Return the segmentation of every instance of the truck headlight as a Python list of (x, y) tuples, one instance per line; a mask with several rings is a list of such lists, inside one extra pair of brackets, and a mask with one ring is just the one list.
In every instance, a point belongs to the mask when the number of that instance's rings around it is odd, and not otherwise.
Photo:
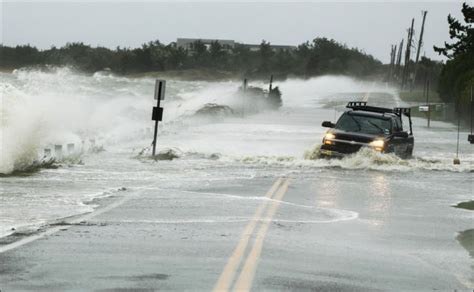
[(323, 141), (324, 144), (331, 145), (333, 142), (331, 140), (335, 139), (335, 135), (334, 134), (327, 132), (329, 133), (326, 133), (324, 138)]
[(369, 143), (369, 145), (375, 149), (377, 151), (382, 151), (384, 147), (385, 143), (384, 140), (378, 140), (380, 139), (376, 140), (375, 140)]
[(325, 134), (325, 139), (330, 140), (334, 139), (335, 137), (335, 135), (329, 132)]

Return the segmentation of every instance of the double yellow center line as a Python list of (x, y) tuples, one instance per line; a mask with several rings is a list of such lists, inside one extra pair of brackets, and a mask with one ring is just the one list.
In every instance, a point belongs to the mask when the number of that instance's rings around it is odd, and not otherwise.
[(363, 97), (363, 101), (368, 102), (368, 100), (373, 90), (375, 83), (376, 82), (373, 82), (370, 87), (370, 88), (365, 94)]
[[(265, 197), (272, 200), (264, 200), (257, 209), (252, 219), (245, 228), (241, 236), (238, 244), (229, 259), (217, 282), (214, 287), (214, 291), (228, 291), (231, 287), (238, 269), (242, 262), (245, 251), (259, 222), (261, 223), (256, 235), (252, 249), (249, 252), (238, 277), (234, 285), (234, 290), (241, 291), (250, 291), (256, 269), (258, 260), (260, 256), (263, 246), (263, 242), (273, 217), (277, 210), (285, 193), (287, 192), (289, 183), (288, 179), (279, 177), (267, 193)], [(262, 215), (265, 211), (265, 220), (261, 222)]]

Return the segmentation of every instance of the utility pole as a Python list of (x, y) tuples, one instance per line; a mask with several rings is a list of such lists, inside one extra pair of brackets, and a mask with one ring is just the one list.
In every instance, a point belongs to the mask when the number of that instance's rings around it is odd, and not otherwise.
[(402, 54), (404, 42), (404, 39), (402, 39), (402, 40), (399, 47), (397, 59), (396, 66), (396, 70), (395, 74), (397, 77), (397, 79), (400, 75), (401, 64)]
[(416, 57), (415, 63), (414, 76), (413, 80), (412, 87), (414, 87), (417, 73), (419, 58), (421, 50), (423, 43), (424, 28), (427, 12), (428, 11), (422, 11), (423, 17), (421, 29), (419, 39)]
[(401, 43), (400, 41), (400, 46), (398, 48), (397, 65), (397, 69), (395, 73), (395, 74), (399, 80), (400, 78), (400, 71), (402, 68), (402, 64), (403, 46), (403, 42), (406, 40), (402, 39)]
[(402, 89), (404, 88), (407, 82), (408, 77), (409, 73), (409, 66), (410, 58), (414, 29), (414, 17), (412, 20), (411, 26), (408, 31), (407, 45), (406, 47), (405, 60), (403, 73), (402, 78)]
[(244, 118), (245, 114), (245, 105), (247, 88), (248, 82), (246, 78), (245, 78), (243, 82), (243, 88), (242, 105), (242, 118)]
[(395, 61), (396, 55), (397, 45), (391, 45), (390, 62), (389, 73), (388, 80), (389, 82), (392, 80), (394, 72), (395, 66)]
[(397, 48), (397, 44), (393, 44), (395, 45), (392, 45), (392, 55), (391, 57), (393, 66), (395, 66), (396, 58)]

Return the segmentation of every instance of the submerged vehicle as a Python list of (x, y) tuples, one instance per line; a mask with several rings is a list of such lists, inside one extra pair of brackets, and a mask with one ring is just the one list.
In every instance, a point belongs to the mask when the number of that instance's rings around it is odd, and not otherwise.
[(244, 79), (243, 84), (240, 88), (239, 86), (238, 94), (246, 99), (245, 101), (248, 106), (246, 107), (246, 111), (250, 112), (257, 111), (261, 108), (265, 109), (276, 110), (280, 108), (283, 104), (282, 99), (282, 94), (278, 86), (273, 87), (273, 75), (271, 75), (270, 80), (269, 86), (268, 90), (258, 87), (248, 85), (247, 79)]
[[(395, 108), (391, 109), (387, 108), (368, 106), (366, 102), (349, 102), (346, 107), (350, 110), (345, 111), (338, 120), (336, 124), (328, 121), (323, 122), (321, 126), (331, 128), (326, 132), (320, 151), (320, 157), (326, 158), (339, 157), (358, 152), (363, 147), (369, 147), (377, 151), (384, 153), (393, 153), (402, 158), (409, 158), (413, 155), (414, 141), (410, 108)], [(402, 116), (407, 116), (409, 123), (409, 132), (404, 130)]]

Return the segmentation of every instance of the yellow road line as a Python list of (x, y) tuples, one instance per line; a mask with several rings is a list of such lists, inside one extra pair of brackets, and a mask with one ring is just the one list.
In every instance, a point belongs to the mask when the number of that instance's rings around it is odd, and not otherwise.
[(371, 90), (373, 89), (371, 89), (367, 92), (366, 92), (363, 98), (363, 101), (368, 102), (368, 100), (371, 94)]
[(283, 197), (288, 189), (289, 182), (286, 180), (273, 199), (275, 200), (269, 208), (267, 212), (266, 221), (261, 225), (256, 237), (254, 245), (247, 258), (237, 281), (234, 288), (234, 291), (249, 291), (251, 288), (257, 266), (257, 262), (260, 257), (262, 250), (265, 237), (273, 217), (275, 214), (280, 204)]
[[(245, 251), (248, 244), (250, 238), (261, 216), (268, 204), (268, 200), (264, 200), (260, 205), (256, 211), (252, 220), (248, 223), (243, 232), (240, 238), (240, 240), (237, 246), (230, 257), (226, 265), (217, 282), (214, 287), (214, 291), (227, 291), (230, 287), (231, 284), (235, 276), (236, 271), (241, 262), (242, 257)], [(272, 198), (275, 192), (279, 187), (283, 179), (280, 177), (273, 185), (266, 195), (267, 198)]]
[(368, 102), (368, 100), (373, 90), (373, 88), (375, 84), (375, 82), (373, 82), (370, 87), (370, 89), (366, 93), (363, 98), (363, 101)]

